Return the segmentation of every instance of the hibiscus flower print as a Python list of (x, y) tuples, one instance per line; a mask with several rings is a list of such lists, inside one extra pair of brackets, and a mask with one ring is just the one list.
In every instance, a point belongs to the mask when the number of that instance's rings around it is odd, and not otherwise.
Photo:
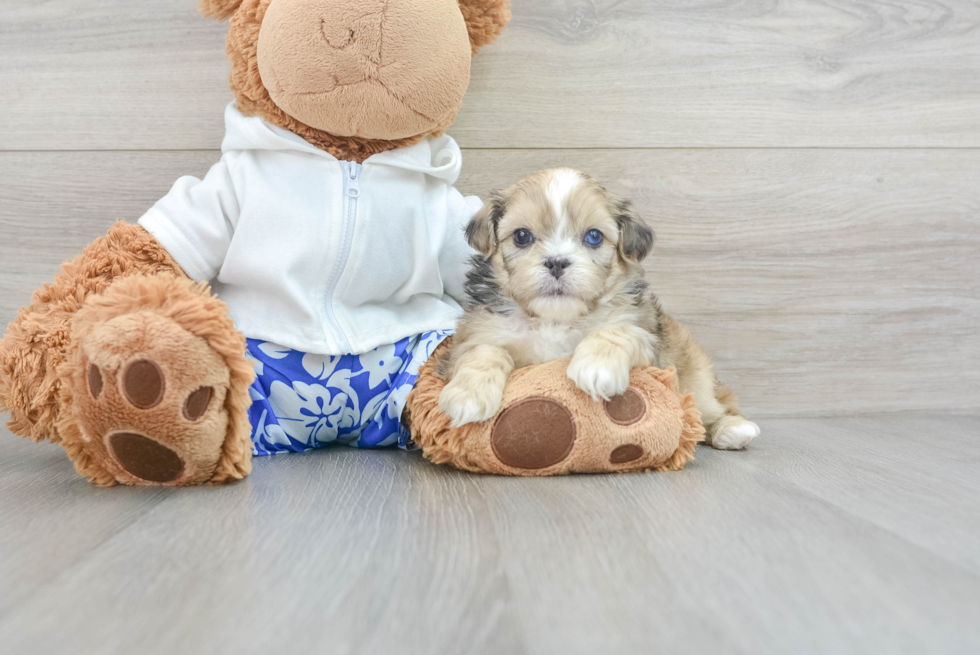
[(362, 447), (380, 447), (398, 443), (406, 447), (411, 445), (407, 431), (403, 431), (400, 420), (406, 397), (414, 384), (418, 370), (448, 333), (430, 332), (422, 335), (405, 338), (392, 345), (384, 345), (361, 355), (329, 355), (300, 352), (271, 342), (248, 339), (248, 356), (255, 364), (257, 379), (250, 389), (253, 452), (258, 456), (289, 451), (297, 452), (324, 446), (331, 442), (348, 443)]
[(303, 355), (302, 360), (303, 369), (312, 377), (319, 380), (326, 380), (333, 374), (342, 357), (337, 356), (314, 354), (307, 353)]
[(346, 395), (319, 384), (308, 384), (298, 381), (289, 386), (279, 381), (274, 381), (270, 389), (269, 402), (282, 429), (290, 438), (310, 446), (314, 446), (334, 440), (337, 436), (346, 403)]
[(383, 345), (358, 357), (363, 370), (360, 374), (367, 373), (369, 377), (368, 384), (370, 389), (374, 389), (382, 384), (388, 384), (401, 367), (403, 360), (397, 353), (397, 345)]

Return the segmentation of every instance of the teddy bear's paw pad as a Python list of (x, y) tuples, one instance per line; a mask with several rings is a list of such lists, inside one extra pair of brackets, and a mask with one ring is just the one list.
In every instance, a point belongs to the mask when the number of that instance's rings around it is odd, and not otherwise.
[(126, 471), (143, 480), (160, 483), (171, 482), (181, 477), (185, 468), (184, 462), (175, 452), (153, 440), (137, 433), (121, 432), (109, 436), (108, 443), (115, 458)]
[(491, 444), (494, 454), (502, 464), (515, 468), (529, 470), (545, 469), (565, 460), (572, 451), (576, 436), (576, 428), (571, 412), (564, 406), (553, 399), (542, 397), (531, 397), (522, 400), (507, 408), (496, 418), (491, 435)]

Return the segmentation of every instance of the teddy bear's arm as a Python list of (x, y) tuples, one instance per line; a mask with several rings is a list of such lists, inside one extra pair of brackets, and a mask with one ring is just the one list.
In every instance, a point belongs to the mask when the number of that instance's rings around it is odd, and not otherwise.
[(56, 369), (63, 359), (70, 339), (72, 319), (90, 295), (102, 293), (117, 278), (134, 274), (155, 274), (165, 272), (181, 277), (186, 277), (183, 271), (157, 240), (142, 227), (120, 221), (73, 260), (63, 265), (51, 284), (35, 291), (30, 305), (21, 309), (0, 343), (0, 410), (8, 410), (12, 416), (8, 426), (13, 432), (36, 441), (47, 439), (58, 442), (60, 437), (56, 428), (60, 404), (58, 399), (60, 384)]
[(240, 205), (232, 174), (236, 153), (227, 153), (213, 165), (203, 180), (192, 176), (178, 178), (169, 192), (139, 219), (138, 223), (154, 236), (170, 254), (188, 276), (199, 282), (209, 282), (216, 277), (225, 260), (240, 213)]

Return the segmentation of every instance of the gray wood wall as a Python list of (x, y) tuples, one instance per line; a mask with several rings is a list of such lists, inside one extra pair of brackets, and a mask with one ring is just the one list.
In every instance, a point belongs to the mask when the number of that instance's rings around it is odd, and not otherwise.
[[(464, 110), (451, 131), (464, 149), (463, 191), (481, 194), (539, 168), (566, 165), (583, 169), (634, 200), (659, 233), (658, 247), (649, 262), (650, 277), (670, 312), (692, 327), (753, 416), (823, 415), (928, 409), (976, 412), (980, 404), (980, 3), (962, 0), (674, 2), (643, 0), (514, 0), (514, 20), (499, 42), (477, 57)], [(229, 101), (223, 25), (197, 16), (195, 0), (0, 0), (0, 324), (9, 321), (35, 288), (51, 278), (57, 266), (119, 219), (135, 220), (182, 174), (202, 175), (218, 156), (224, 105)]]

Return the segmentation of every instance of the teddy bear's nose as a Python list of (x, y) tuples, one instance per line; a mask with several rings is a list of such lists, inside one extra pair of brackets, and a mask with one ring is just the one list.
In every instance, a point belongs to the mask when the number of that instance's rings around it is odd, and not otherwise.
[(349, 14), (350, 7), (342, 4), (328, 4), (321, 9), (320, 32), (325, 42), (331, 49), (364, 58), (376, 64), (380, 64), (385, 3), (379, 0), (360, 0), (356, 4), (357, 14)]
[(330, 46), (337, 49), (345, 49), (355, 42), (355, 32), (353, 28), (345, 27), (339, 24), (338, 29), (331, 30), (325, 29), (323, 31), (325, 39)]

